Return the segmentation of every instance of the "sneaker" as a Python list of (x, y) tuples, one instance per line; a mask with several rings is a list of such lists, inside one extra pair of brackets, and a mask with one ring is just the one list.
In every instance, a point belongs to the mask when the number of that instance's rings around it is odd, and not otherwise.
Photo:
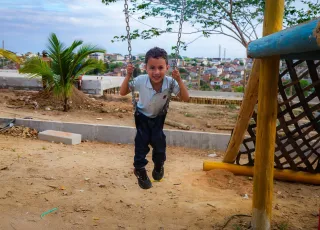
[(134, 169), (134, 173), (138, 180), (138, 182), (139, 186), (143, 189), (150, 189), (152, 186), (152, 184), (147, 174), (147, 172), (145, 168), (141, 168), (143, 169)]
[(164, 169), (163, 164), (159, 165), (155, 165), (152, 173), (153, 179), (159, 181), (163, 178), (164, 174)]

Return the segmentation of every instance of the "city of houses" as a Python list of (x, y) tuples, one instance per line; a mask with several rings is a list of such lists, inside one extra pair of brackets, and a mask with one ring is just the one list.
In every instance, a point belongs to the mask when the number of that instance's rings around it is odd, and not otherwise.
[[(196, 57), (192, 58), (188, 57), (179, 57), (176, 64), (186, 85), (191, 89), (204, 90), (209, 90), (234, 91), (238, 88), (241, 88), (248, 77), (252, 67), (253, 60), (248, 58), (238, 58), (234, 59), (226, 58), (216, 58)], [(114, 68), (111, 70), (109, 69), (103, 73), (97, 73), (101, 76), (125, 76), (126, 64), (128, 60), (128, 55), (122, 55), (117, 53), (113, 54), (105, 53), (96, 53), (87, 57), (102, 61), (108, 65), (113, 64)], [(132, 62), (140, 71), (140, 73), (145, 73), (144, 55), (132, 55)], [(40, 53), (36, 53), (28, 52), (25, 54), (14, 53), (19, 57), (25, 60), (37, 56), (48, 59)], [(1, 69), (17, 69), (20, 67), (13, 63), (7, 62)], [(174, 58), (169, 58), (169, 65), (172, 66), (175, 60)]]

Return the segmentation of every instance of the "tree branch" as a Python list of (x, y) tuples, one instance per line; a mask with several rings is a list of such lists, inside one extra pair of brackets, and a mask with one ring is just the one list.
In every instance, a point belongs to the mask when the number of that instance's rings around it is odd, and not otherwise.
[(226, 12), (229, 17), (231, 22), (238, 32), (241, 38), (241, 44), (245, 46), (245, 47), (247, 46), (247, 42), (242, 33), (242, 32), (237, 24), (234, 20), (232, 15), (231, 12), (230, 12), (223, 6), (219, 0), (214, 0), (223, 10), (224, 11)]
[(247, 22), (251, 25), (253, 32), (254, 30), (255, 38), (258, 39), (258, 34), (257, 36), (256, 29), (257, 25), (261, 24), (259, 22), (256, 26), (255, 28), (254, 26), (250, 20), (249, 20), (245, 14), (244, 13), (244, 17)]

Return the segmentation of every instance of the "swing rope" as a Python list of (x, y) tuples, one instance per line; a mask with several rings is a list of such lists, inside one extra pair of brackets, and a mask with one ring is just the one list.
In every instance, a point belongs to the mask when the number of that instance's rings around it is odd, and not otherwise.
[[(186, 0), (182, 0), (182, 6), (179, 25), (178, 38), (176, 46), (175, 58), (173, 64), (173, 69), (177, 69), (177, 63), (179, 58), (179, 54), (181, 42), (182, 26), (184, 19), (184, 14), (185, 10)], [(128, 8), (128, 0), (125, 0), (124, 6), (125, 12), (126, 30), (127, 32), (128, 50), (129, 63), (131, 64), (132, 60), (132, 56), (131, 51), (132, 51), (130, 33), (129, 15)], [(174, 84), (175, 81), (172, 77), (172, 82), (171, 80), (170, 84), (168, 92), (167, 99), (162, 111), (160, 112), (164, 115), (166, 114), (169, 108), (169, 104), (171, 100), (172, 92), (173, 94)], [(131, 81), (130, 88), (132, 96), (133, 112), (134, 113), (136, 112), (137, 106), (137, 101), (136, 101), (134, 89), (135, 89), (134, 84), (134, 79), (132, 73), (130, 77)]]

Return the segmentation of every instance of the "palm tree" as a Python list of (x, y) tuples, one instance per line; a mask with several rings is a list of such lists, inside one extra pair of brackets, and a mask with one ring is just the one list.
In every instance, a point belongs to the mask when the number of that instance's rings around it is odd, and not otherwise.
[(0, 58), (5, 58), (10, 60), (19, 64), (21, 63), (21, 60), (13, 53), (9, 51), (4, 49), (0, 49)]
[[(69, 111), (68, 101), (72, 93), (73, 85), (78, 79), (82, 75), (91, 70), (96, 69), (104, 70), (104, 63), (101, 61), (86, 58), (91, 54), (96, 53), (103, 53), (106, 51), (93, 45), (83, 45), (83, 41), (79, 40), (74, 41), (71, 46), (67, 47), (60, 41), (54, 33), (52, 33), (49, 38), (48, 52), (48, 56), (51, 60), (50, 67), (47, 62), (38, 57), (32, 58), (24, 63), (24, 66), (20, 69), (20, 73), (25, 73), (29, 75), (29, 77), (42, 77), (48, 84), (48, 89), (53, 91), (55, 95), (63, 97), (64, 105), (64, 111)], [(76, 53), (74, 51), (78, 48)]]

